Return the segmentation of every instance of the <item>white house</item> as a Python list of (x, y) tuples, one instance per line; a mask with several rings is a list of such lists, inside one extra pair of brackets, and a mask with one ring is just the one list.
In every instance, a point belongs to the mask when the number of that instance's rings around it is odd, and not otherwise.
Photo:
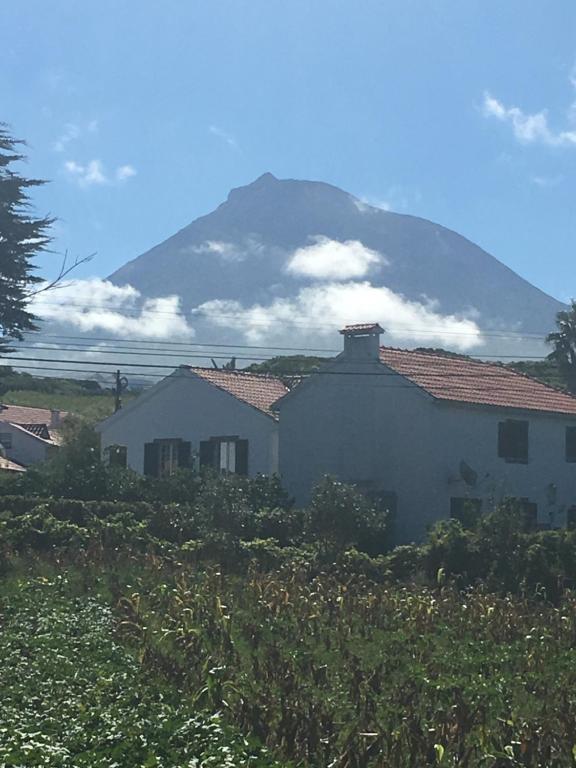
[(178, 467), (211, 466), (219, 470), (248, 475), (271, 474), (278, 472), (278, 421), (270, 406), (289, 390), (277, 377), (239, 371), (182, 366), (96, 427), (100, 433), (103, 455), (113, 462), (125, 465), (142, 474), (161, 476), (170, 474)]
[(381, 347), (378, 340), (383, 330), (377, 325), (361, 325), (344, 328), (344, 351), (332, 362), (287, 394), (275, 405), (280, 415), (280, 474), (286, 488), (301, 505), (308, 501), (312, 487), (326, 473), (354, 484), (395, 511), (397, 538), (400, 542), (421, 538), (430, 522), (459, 513), (464, 505), (479, 510), (508, 497), (519, 499), (542, 525), (561, 526), (576, 510), (576, 398), (500, 365), (454, 356)]
[(67, 414), (61, 411), (30, 407), (0, 404), (0, 443), (4, 457), (10, 461), (0, 468), (15, 471), (18, 466), (22, 468), (48, 459), (61, 443), (61, 432), (62, 422)]

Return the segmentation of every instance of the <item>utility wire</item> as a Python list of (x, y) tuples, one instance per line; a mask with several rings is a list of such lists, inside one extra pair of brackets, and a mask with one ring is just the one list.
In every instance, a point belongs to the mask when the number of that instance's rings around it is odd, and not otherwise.
[[(190, 312), (149, 309), (144, 307), (118, 308), (105, 304), (101, 305), (79, 302), (67, 301), (65, 306), (78, 308), (84, 310), (91, 310), (111, 312), (126, 316), (146, 314), (153, 314), (182, 317), (184, 319), (189, 316), (200, 318), (207, 317), (211, 318), (241, 320), (241, 313), (207, 313), (198, 310)], [(544, 338), (552, 329), (540, 332), (521, 332), (511, 329), (492, 330), (479, 328), (474, 331), (452, 331), (441, 328), (404, 328), (400, 326), (389, 326), (384, 330), (405, 334), (416, 334), (466, 336), (474, 336), (481, 335), (485, 337), (504, 338), (510, 337), (521, 338)], [(298, 321), (292, 320), (290, 324), (299, 327), (320, 330), (324, 329), (334, 330), (334, 324), (320, 324), (312, 325), (307, 321)], [(270, 326), (270, 321), (251, 319), (250, 324)], [(62, 307), (61, 303), (42, 302), (40, 306), (49, 306)], [(59, 318), (48, 318), (44, 320), (58, 320)], [(245, 312), (250, 310), (241, 310)]]

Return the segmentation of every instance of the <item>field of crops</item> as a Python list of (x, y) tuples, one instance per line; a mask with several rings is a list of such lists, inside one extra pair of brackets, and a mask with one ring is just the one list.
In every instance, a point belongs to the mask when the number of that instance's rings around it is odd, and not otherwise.
[[(556, 607), (540, 600), (496, 596), (477, 589), (461, 592), (449, 587), (373, 583), (364, 577), (312, 571), (303, 560), (274, 571), (253, 568), (243, 575), (225, 572), (216, 565), (181, 565), (157, 556), (99, 549), (72, 556), (34, 555), (32, 573), (42, 571), (48, 580), (7, 578), (3, 582), (0, 690), (5, 714), (0, 730), (0, 765), (213, 766), (269, 765), (263, 756), (249, 762), (237, 732), (265, 744), (282, 765), (346, 768), (440, 766), (469, 768), (511, 766), (574, 766), (576, 751), (576, 600), (568, 593)], [(213, 757), (203, 762), (202, 749)]]
[(0, 583), (0, 766), (48, 766), (52, 768), (92, 768), (204, 766), (208, 768), (273, 768), (276, 764), (226, 725), (218, 714), (199, 711), (193, 696), (183, 700), (177, 687), (166, 680), (119, 643), (116, 634), (117, 622), (112, 609), (95, 593), (78, 592), (73, 580), (63, 574)]

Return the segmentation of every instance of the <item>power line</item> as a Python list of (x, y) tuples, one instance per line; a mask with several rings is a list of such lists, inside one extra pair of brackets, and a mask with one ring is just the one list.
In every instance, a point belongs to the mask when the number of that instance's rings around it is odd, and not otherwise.
[[(339, 376), (372, 376), (405, 378), (411, 381), (410, 375), (397, 371), (344, 371), (320, 370), (316, 371), (294, 372), (285, 375), (299, 377), (324, 375)], [(431, 376), (431, 378), (442, 381), (446, 379), (456, 379), (477, 381), (481, 380), (500, 379), (503, 371), (515, 374), (513, 370), (505, 368), (497, 371), (491, 371), (486, 367), (483, 371), (478, 370), (470, 374), (459, 372), (454, 373), (448, 372)], [(116, 361), (97, 361), (96, 365), (126, 368), (130, 368), (150, 370), (174, 370), (174, 366), (148, 363), (138, 363), (128, 362), (121, 365)], [(4, 356), (4, 359), (40, 363), (60, 363), (64, 365), (89, 365), (91, 361), (63, 360), (56, 360), (52, 358), (41, 358)], [(75, 369), (80, 373), (85, 373), (89, 371)], [(476, 362), (476, 365), (481, 366), (484, 364)], [(403, 386), (414, 386), (411, 384)], [(237, 372), (241, 374), (242, 370)], [(59, 370), (55, 368), (51, 370)]]
[[(144, 307), (124, 308), (118, 308), (108, 305), (89, 304), (85, 302), (77, 303), (68, 301), (67, 306), (81, 309), (113, 312), (121, 316), (131, 317), (131, 315), (154, 314), (179, 317), (186, 319), (186, 314), (201, 318), (213, 318), (239, 320), (242, 316), (242, 312), (250, 312), (249, 308), (238, 313), (208, 313), (198, 310), (186, 313), (181, 311), (159, 310)], [(473, 331), (451, 331), (440, 327), (436, 328), (405, 328), (401, 326), (387, 326), (388, 331), (404, 334), (424, 334), (436, 336), (475, 336), (480, 335), (490, 338), (504, 338), (511, 337), (528, 339), (535, 338), (543, 338), (554, 329), (539, 332), (521, 332), (511, 329), (492, 330), (479, 328)], [(312, 325), (307, 321), (299, 321), (291, 320), (290, 324), (299, 327), (318, 330), (334, 330), (334, 324), (320, 324)], [(251, 319), (249, 324), (270, 326), (270, 320), (264, 320)], [(42, 306), (53, 306), (61, 308), (61, 303), (42, 302)], [(48, 320), (56, 320), (60, 318), (49, 318), (42, 318)], [(282, 323), (281, 319), (277, 320), (276, 324)], [(40, 311), (38, 316), (42, 317)]]
[(250, 349), (276, 351), (315, 352), (338, 353), (335, 349), (300, 347), (278, 346), (280, 347), (269, 346), (247, 345), (212, 343), (188, 342), (177, 342), (164, 340), (142, 339), (119, 339), (111, 337), (100, 337), (68, 336), (42, 333), (41, 338), (67, 339), (74, 340), (83, 340), (95, 342), (103, 342), (112, 341), (116, 343), (143, 344), (151, 344), (173, 346), (198, 347), (241, 349)]
[[(203, 359), (207, 358), (229, 360), (231, 356), (238, 360), (250, 360), (267, 361), (271, 357), (257, 356), (239, 356), (230, 351), (225, 355), (215, 355), (207, 351), (203, 354), (191, 354), (187, 352), (176, 353), (166, 352), (161, 349), (156, 350), (142, 351), (137, 348), (127, 347), (117, 347), (113, 345), (106, 345), (98, 348), (91, 345), (77, 345), (70, 342), (56, 346), (40, 342), (35, 345), (18, 345), (16, 349), (51, 351), (64, 351), (79, 352), (83, 354), (101, 354), (107, 352), (114, 354), (127, 354), (154, 357), (199, 358)], [(491, 359), (498, 360), (507, 359), (520, 362), (529, 360), (540, 361), (546, 361), (548, 357), (533, 355), (494, 355), (472, 354), (461, 354), (462, 359), (471, 358), (477, 360), (486, 360)], [(333, 350), (333, 354), (340, 354), (342, 351)], [(301, 350), (305, 351), (315, 351), (313, 350)]]

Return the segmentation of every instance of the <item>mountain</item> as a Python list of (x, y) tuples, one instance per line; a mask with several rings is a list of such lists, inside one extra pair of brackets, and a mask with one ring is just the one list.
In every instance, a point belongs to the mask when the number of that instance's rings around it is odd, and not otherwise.
[(564, 307), (561, 303), (529, 283), (481, 248), (457, 233), (425, 219), (374, 208), (342, 190), (325, 183), (295, 180), (280, 180), (268, 172), (251, 184), (232, 190), (224, 203), (211, 213), (198, 219), (114, 272), (108, 279), (117, 285), (130, 284), (148, 298), (178, 294), (186, 310), (217, 300), (233, 301), (244, 307), (270, 304), (273, 300), (294, 298), (303, 287), (303, 276), (287, 270), (287, 263), (296, 250), (309, 247), (321, 238), (339, 242), (356, 241), (380, 255), (361, 278), (374, 286), (384, 286), (405, 299), (434, 306), (435, 313), (472, 317), (481, 328), (502, 329), (544, 334), (552, 328), (556, 313)]

